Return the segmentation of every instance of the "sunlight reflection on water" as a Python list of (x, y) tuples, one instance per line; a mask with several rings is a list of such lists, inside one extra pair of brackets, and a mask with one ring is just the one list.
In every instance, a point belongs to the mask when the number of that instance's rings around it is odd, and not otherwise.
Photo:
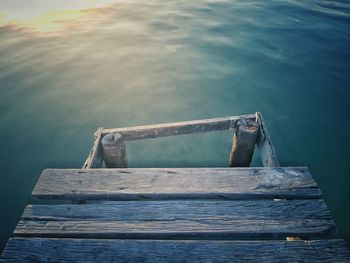
[(0, 26), (7, 27), (16, 30), (21, 30), (31, 34), (42, 35), (60, 35), (69, 33), (73, 31), (85, 31), (92, 28), (95, 24), (108, 17), (108, 12), (110, 12), (110, 5), (118, 1), (107, 0), (103, 1), (94, 1), (81, 0), (68, 2), (60, 1), (39, 1), (34, 5), (29, 1), (25, 4), (15, 3), (19, 1), (5, 1), (1, 4), (5, 6), (0, 12)]

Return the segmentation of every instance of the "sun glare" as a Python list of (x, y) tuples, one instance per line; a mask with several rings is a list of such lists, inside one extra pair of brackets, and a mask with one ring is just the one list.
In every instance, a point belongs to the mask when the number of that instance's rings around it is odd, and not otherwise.
[(25, 4), (21, 3), (17, 0), (4, 0), (0, 2), (0, 27), (7, 27), (21, 30), (33, 33), (52, 34), (62, 33), (68, 30), (77, 30), (86, 28), (92, 24), (89, 20), (90, 15), (108, 7), (110, 5), (117, 2), (116, 0), (72, 0), (70, 1), (54, 0), (49, 1), (45, 0), (37, 0), (29, 1)]

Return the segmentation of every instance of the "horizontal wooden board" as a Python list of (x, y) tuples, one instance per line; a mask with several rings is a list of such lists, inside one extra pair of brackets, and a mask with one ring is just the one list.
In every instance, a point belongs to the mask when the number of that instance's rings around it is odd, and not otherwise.
[(176, 168), (172, 169), (152, 168), (104, 169), (89, 169), (85, 170), (75, 169), (48, 169), (44, 170), (33, 192), (33, 197), (51, 199), (92, 200), (129, 200), (152, 199), (193, 199), (197, 198), (214, 199), (239, 199), (288, 198), (292, 199), (319, 198), (321, 193), (311, 175), (306, 167), (281, 167), (277, 168), (267, 167), (254, 168)]
[(307, 220), (297, 221), (287, 220), (283, 221), (277, 220), (223, 220), (219, 221), (203, 220), (198, 222), (194, 222), (190, 219), (172, 221), (145, 221), (137, 222), (115, 221), (78, 220), (70, 221), (32, 221), (24, 220), (19, 222), (15, 231), (15, 236), (38, 237), (65, 237), (88, 238), (117, 238), (123, 239), (127, 238), (150, 239), (198, 238), (203, 239), (215, 239), (264, 238), (284, 238), (289, 236), (306, 237), (316, 237), (329, 236), (334, 237), (335, 226), (331, 220)]
[(21, 221), (17, 225), (14, 234), (18, 236), (57, 237), (123, 238), (143, 238), (147, 239), (168, 238), (228, 238), (285, 237), (290, 236), (313, 237), (325, 237), (334, 236), (336, 227), (325, 204), (322, 200), (256, 201), (196, 201), (136, 201), (112, 202), (101, 204), (77, 205), (33, 205), (26, 208)]
[(86, 204), (82, 205), (72, 204), (46, 205), (27, 205), (22, 215), (22, 220), (56, 220), (86, 220), (134, 221), (167, 220), (171, 221), (189, 218), (192, 220), (233, 220), (240, 219), (253, 220), (257, 219), (276, 220), (284, 220), (288, 219), (295, 220), (309, 219), (326, 220), (330, 220), (331, 216), (326, 204), (322, 199), (314, 200), (290, 200), (284, 201), (262, 200), (226, 201), (187, 200), (165, 201), (109, 201), (93, 204)]
[(236, 124), (239, 120), (244, 119), (255, 120), (256, 116), (253, 114), (248, 115), (233, 116), (218, 118), (206, 119), (189, 121), (149, 125), (132, 127), (120, 128), (104, 129), (102, 132), (103, 136), (108, 133), (118, 133), (122, 135), (124, 140), (135, 140), (161, 137), (179, 135), (222, 130), (226, 130), (235, 128)]
[(192, 263), (199, 262), (350, 262), (350, 253), (344, 241), (340, 240), (296, 241), (291, 242), (283, 241), (194, 241), (185, 240), (177, 241), (135, 240), (105, 240), (83, 239), (53, 239), (31, 238), (12, 238), (7, 245), (0, 260), (0, 262), (88, 262), (188, 262)]

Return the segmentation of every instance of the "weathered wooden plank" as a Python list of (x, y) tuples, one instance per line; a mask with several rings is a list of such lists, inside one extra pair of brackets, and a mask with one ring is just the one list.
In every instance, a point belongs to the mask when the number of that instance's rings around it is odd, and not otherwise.
[(77, 239), (54, 239), (32, 238), (11, 238), (7, 245), (0, 260), (0, 262), (84, 262), (88, 263), (93, 262), (185, 262), (195, 263), (200, 262), (314, 262), (350, 262), (350, 253), (345, 242), (341, 240), (293, 241), (294, 242), (280, 241), (222, 241), (182, 240), (178, 241), (156, 240), (111, 240)]
[(126, 221), (143, 220), (181, 220), (185, 218), (191, 218), (191, 220), (221, 220), (225, 219), (230, 220), (244, 219), (249, 220), (283, 220), (287, 219), (296, 220), (308, 219), (323, 220), (331, 220), (331, 215), (325, 203), (322, 199), (313, 199), (309, 200), (288, 200), (284, 201), (264, 200), (223, 201), (219, 200), (191, 200), (161, 201), (112, 201), (100, 202), (96, 204), (88, 204), (80, 205), (72, 204), (50, 205), (27, 205), (22, 216), (22, 220), (44, 220), (48, 221), (52, 220), (56, 221), (73, 220), (82, 220), (86, 219), (93, 220)]
[(238, 121), (242, 119), (246, 119), (255, 120), (255, 114), (249, 114), (251, 115), (232, 116), (228, 117), (199, 120), (179, 122), (161, 124), (140, 126), (132, 127), (120, 128), (104, 129), (102, 132), (103, 136), (109, 133), (119, 133), (122, 135), (124, 140), (135, 140), (161, 137), (179, 135), (222, 130), (233, 129)]
[(123, 239), (127, 238), (150, 239), (179, 239), (183, 238), (208, 239), (237, 239), (248, 238), (252, 239), (261, 238), (284, 238), (293, 236), (309, 238), (332, 237), (336, 235), (334, 224), (331, 220), (304, 220), (298, 221), (286, 220), (282, 221), (278, 220), (214, 220), (204, 220), (194, 221), (187, 219), (172, 221), (133, 221), (129, 222), (123, 221), (86, 220), (60, 221), (42, 221), (20, 220), (14, 233), (15, 236), (30, 237), (93, 238), (114, 238)]
[(265, 123), (261, 113), (257, 111), (256, 116), (256, 120), (260, 127), (259, 132), (259, 134), (257, 140), (257, 145), (262, 162), (263, 166), (268, 167), (279, 167), (279, 164), (276, 152), (274, 147), (272, 143)]
[(102, 129), (102, 127), (95, 132), (94, 138), (95, 136), (94, 144), (90, 152), (88, 157), (85, 162), (82, 168), (83, 169), (98, 168), (102, 167), (103, 160), (101, 144), (103, 127)]
[(334, 237), (336, 227), (325, 204), (322, 200), (266, 201), (261, 200), (255, 201), (200, 201), (182, 201), (156, 202), (146, 201), (112, 202), (101, 204), (77, 205), (36, 205), (27, 207), (14, 232), (15, 236), (56, 237), (123, 238), (142, 238), (146, 239), (153, 238), (243, 238), (299, 236), (297, 237)]
[(85, 170), (73, 169), (48, 169), (44, 170), (32, 194), (35, 198), (58, 199), (85, 200), (128, 200), (151, 199), (191, 199), (195, 198), (228, 199), (286, 198), (291, 199), (319, 198), (321, 193), (307, 168), (303, 167), (265, 168), (178, 168), (170, 169), (154, 168), (104, 169), (89, 169)]

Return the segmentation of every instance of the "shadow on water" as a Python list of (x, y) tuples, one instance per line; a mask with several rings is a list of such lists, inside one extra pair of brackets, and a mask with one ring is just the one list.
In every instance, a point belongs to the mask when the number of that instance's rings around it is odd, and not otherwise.
[[(91, 147), (93, 133), (97, 127), (117, 127), (243, 114), (259, 111), (263, 112), (282, 165), (308, 165), (313, 173), (343, 235), (350, 241), (350, 214), (347, 203), (350, 199), (348, 166), (350, 143), (348, 139), (350, 103), (349, 78), (350, 66), (350, 5), (343, 1), (229, 1), (167, 1), (153, 0), (142, 3), (135, 1), (109, 1), (99, 5), (70, 7), (59, 5), (54, 1), (30, 16), (20, 1), (2, 1), (0, 5), (0, 126), (1, 143), (0, 160), (2, 169), (0, 180), (0, 224), (1, 248), (11, 234), (41, 170), (47, 167), (80, 167)], [(169, 138), (128, 144), (131, 167), (174, 166), (226, 166), (231, 137), (230, 133), (211, 133), (213, 134)]]

